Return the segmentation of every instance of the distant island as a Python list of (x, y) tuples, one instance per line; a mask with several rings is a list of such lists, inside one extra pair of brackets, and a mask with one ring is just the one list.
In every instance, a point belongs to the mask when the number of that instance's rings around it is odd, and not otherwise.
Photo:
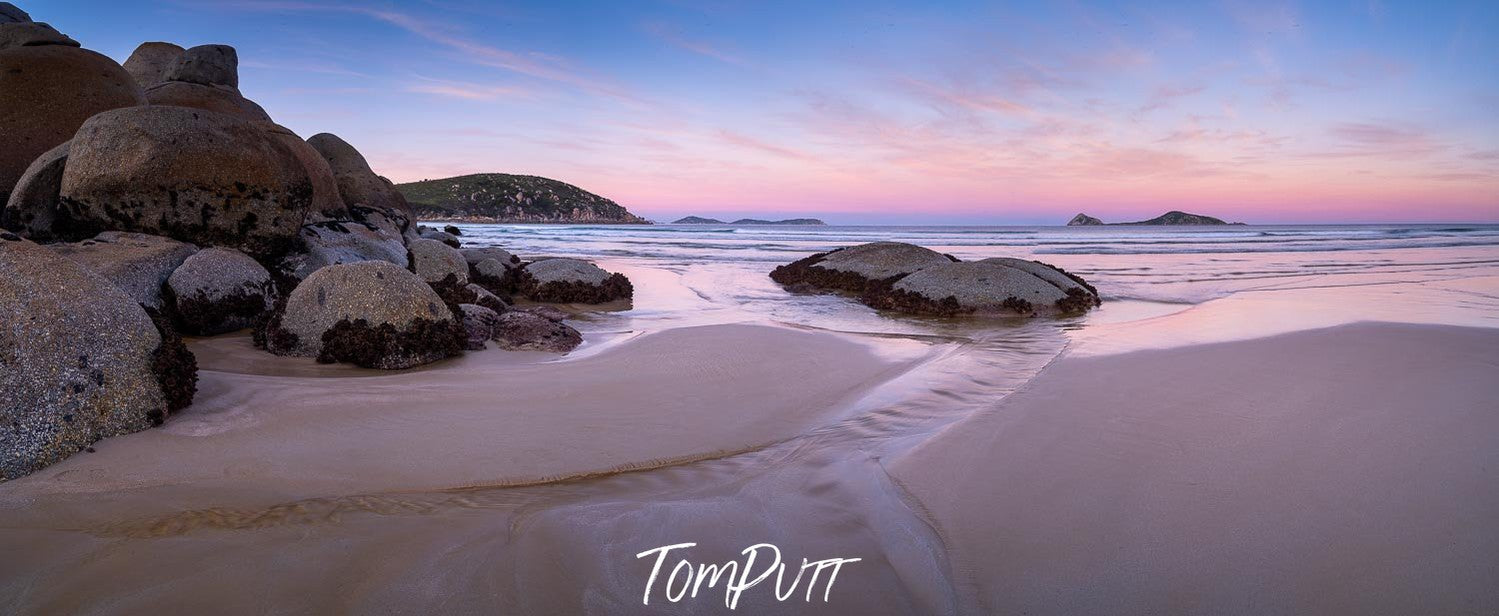
[(400, 184), (395, 187), (406, 197), (419, 220), (489, 223), (576, 223), (599, 224), (652, 224), (648, 220), (638, 217), (613, 201), (564, 182), (536, 176), (487, 173)]
[(1143, 221), (1119, 223), (1106, 223), (1099, 219), (1082, 213), (1078, 214), (1068, 222), (1066, 226), (1101, 226), (1105, 225), (1126, 226), (1209, 225), (1242, 225), (1246, 223), (1239, 222), (1229, 223), (1213, 217), (1176, 211), (1170, 211), (1158, 217)]
[(805, 218), (787, 219), (775, 221), (745, 218), (729, 222), (714, 219), (695, 216), (688, 216), (672, 222), (671, 224), (704, 224), (727, 225), (827, 225), (824, 221), (813, 218)]

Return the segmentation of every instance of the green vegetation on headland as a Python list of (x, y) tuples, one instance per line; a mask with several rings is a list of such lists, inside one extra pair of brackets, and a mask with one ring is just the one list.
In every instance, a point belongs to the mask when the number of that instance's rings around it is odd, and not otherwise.
[(1099, 219), (1080, 213), (1068, 222), (1066, 226), (1098, 226), (1107, 225), (1126, 226), (1130, 225), (1143, 226), (1186, 225), (1245, 225), (1241, 222), (1229, 223), (1217, 218), (1178, 211), (1170, 211), (1158, 217), (1143, 221), (1119, 223), (1105, 223)]
[(813, 218), (807, 218), (787, 219), (775, 221), (745, 218), (727, 222), (716, 219), (693, 216), (688, 216), (672, 222), (671, 224), (705, 224), (728, 225), (827, 225), (824, 221)]
[(652, 224), (647, 220), (636, 216), (614, 201), (560, 181), (534, 176), (492, 173), (469, 175), (401, 184), (395, 186), (410, 203), (417, 218), (421, 220), (487, 223), (577, 223), (600, 224)]

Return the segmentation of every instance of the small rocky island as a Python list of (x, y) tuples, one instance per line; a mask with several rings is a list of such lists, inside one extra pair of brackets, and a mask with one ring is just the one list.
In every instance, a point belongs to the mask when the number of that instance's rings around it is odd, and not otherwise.
[(679, 225), (700, 224), (723, 225), (773, 225), (804, 226), (822, 226), (827, 224), (823, 221), (813, 218), (804, 218), (786, 219), (774, 221), (761, 219), (742, 218), (731, 222), (727, 222), (717, 219), (694, 216), (688, 216), (669, 223)]
[(1214, 217), (1177, 211), (1170, 211), (1158, 217), (1143, 221), (1118, 223), (1106, 223), (1099, 219), (1082, 213), (1078, 214), (1068, 222), (1066, 226), (1102, 226), (1106, 225), (1125, 226), (1186, 226), (1197, 225), (1201, 226), (1212, 225), (1242, 225), (1246, 223), (1239, 222), (1229, 223)]
[(417, 218), (422, 220), (478, 223), (651, 224), (648, 220), (634, 215), (612, 200), (560, 181), (536, 176), (489, 173), (460, 176), (395, 185), (410, 203)]

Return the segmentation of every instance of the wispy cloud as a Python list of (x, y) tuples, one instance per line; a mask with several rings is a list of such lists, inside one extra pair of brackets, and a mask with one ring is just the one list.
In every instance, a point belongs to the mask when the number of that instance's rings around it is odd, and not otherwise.
[(723, 51), (717, 46), (706, 41), (685, 37), (678, 29), (663, 22), (653, 22), (642, 23), (642, 29), (651, 36), (676, 47), (729, 64), (742, 67), (747, 67), (751, 64), (740, 56)]
[(528, 89), (511, 85), (491, 85), (436, 79), (417, 76), (418, 82), (406, 85), (406, 91), (468, 100), (493, 100), (503, 98), (531, 98), (535, 94)]

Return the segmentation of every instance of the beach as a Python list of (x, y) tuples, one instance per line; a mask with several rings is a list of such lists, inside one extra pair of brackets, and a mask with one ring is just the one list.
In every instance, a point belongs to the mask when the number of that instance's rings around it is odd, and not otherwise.
[[(161, 428), (115, 437), (0, 489), (0, 611), (17, 614), (162, 612), (729, 613), (721, 586), (675, 602), (645, 592), (652, 548), (692, 541), (691, 562), (728, 562), (757, 542), (777, 545), (787, 561), (854, 557), (827, 591), (780, 601), (767, 584), (744, 592), (735, 611), (747, 613), (985, 614), (990, 613), (1488, 613), (1499, 609), (1499, 406), (1499, 229), (1487, 226), (1134, 229), (988, 228), (627, 228), (463, 225), (466, 245), (496, 245), (523, 255), (590, 255), (635, 283), (632, 303), (565, 307), (585, 342), (570, 354), (485, 351), (393, 373), (265, 354), (243, 333), (188, 339), (201, 367), (198, 397)], [(1057, 319), (928, 318), (883, 314), (843, 296), (792, 294), (766, 277), (771, 268), (813, 251), (891, 237), (968, 259), (999, 256), (1045, 259), (1089, 279), (1105, 302), (1086, 316)]]

